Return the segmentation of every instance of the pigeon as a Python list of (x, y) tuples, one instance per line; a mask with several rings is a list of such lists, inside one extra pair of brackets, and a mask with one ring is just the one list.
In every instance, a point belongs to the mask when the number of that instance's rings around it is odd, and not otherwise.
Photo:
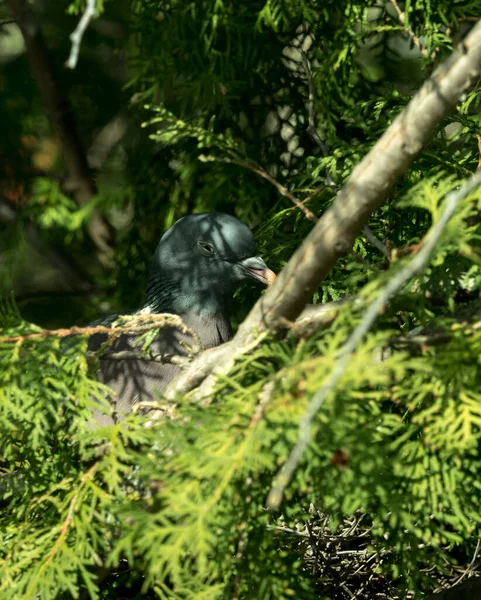
[[(185, 325), (195, 331), (200, 349), (212, 348), (230, 340), (233, 334), (228, 307), (229, 301), (241, 283), (252, 280), (266, 286), (273, 282), (276, 276), (256, 253), (256, 246), (253, 234), (247, 226), (233, 216), (217, 212), (191, 214), (180, 219), (161, 237), (152, 259), (144, 306), (132, 314), (149, 314), (168, 313), (180, 316)], [(98, 379), (116, 392), (110, 399), (114, 407), (112, 417), (96, 410), (94, 416), (98, 425), (103, 426), (119, 421), (136, 406), (147, 406), (156, 401), (169, 384), (181, 371), (177, 364), (162, 363), (135, 357), (122, 360), (110, 359), (107, 353), (136, 352), (140, 356), (140, 349), (134, 345), (137, 336), (126, 334), (121, 336), (110, 346), (106, 355), (99, 360)], [(175, 327), (161, 328), (150, 347), (150, 355), (187, 355), (194, 342), (193, 338)], [(108, 337), (104, 334), (93, 334), (89, 340), (89, 350), (97, 352)], [(119, 316), (114, 315), (94, 323), (109, 325)]]

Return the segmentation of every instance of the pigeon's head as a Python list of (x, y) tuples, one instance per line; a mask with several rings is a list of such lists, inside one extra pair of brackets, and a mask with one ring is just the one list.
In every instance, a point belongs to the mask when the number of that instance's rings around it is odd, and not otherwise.
[(225, 304), (226, 300), (242, 282), (252, 280), (268, 286), (275, 278), (275, 274), (268, 268), (263, 259), (256, 255), (256, 247), (253, 235), (249, 228), (239, 220), (227, 214), (213, 212), (189, 215), (179, 220), (162, 236), (154, 255), (150, 275), (147, 302), (152, 309), (176, 312), (198, 310), (203, 313), (213, 312)]

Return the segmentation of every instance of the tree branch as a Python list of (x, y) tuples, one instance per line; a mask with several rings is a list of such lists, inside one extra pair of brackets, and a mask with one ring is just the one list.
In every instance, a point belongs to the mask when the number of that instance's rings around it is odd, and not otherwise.
[(86, 7), (84, 12), (76, 28), (70, 37), (72, 44), (70, 54), (66, 64), (67, 68), (73, 69), (76, 67), (78, 59), (82, 38), (90, 22), (95, 15), (96, 11), (96, 0), (87, 0)]
[(429, 55), (428, 52), (421, 42), (418, 36), (414, 32), (412, 28), (409, 24), (406, 24), (406, 17), (404, 12), (400, 8), (396, 0), (390, 0), (390, 1), (396, 12), (399, 20), (404, 30), (408, 35), (413, 43), (420, 52), (424, 58), (428, 58)]
[(386, 245), (381, 242), (374, 234), (370, 228), (366, 225), (363, 229), (363, 231), (367, 240), (386, 257), (390, 263), (390, 253)]
[(312, 211), (305, 206), (305, 202), (309, 199), (309, 196), (306, 200), (301, 201), (297, 198), (282, 184), (273, 177), (266, 171), (256, 164), (251, 161), (243, 159), (235, 155), (233, 155), (226, 161), (234, 163), (253, 172), (269, 182), (278, 190), (281, 195), (287, 198), (298, 208), (303, 212), (307, 219), (317, 224), (318, 219)]
[(391, 297), (401, 290), (408, 281), (417, 273), (426, 267), (433, 251), (443, 232), (453, 215), (459, 203), (481, 185), (481, 174), (479, 171), (458, 190), (447, 195), (445, 208), (440, 218), (430, 230), (422, 247), (406, 267), (396, 274), (392, 278), (374, 301), (368, 308), (362, 319), (341, 349), (331, 372), (323, 386), (314, 395), (309, 404), (307, 410), (300, 421), (299, 439), (280, 472), (269, 494), (267, 503), (269, 508), (277, 510), (282, 500), (284, 491), (291, 479), (311, 439), (311, 427), (314, 419), (327, 397), (333, 390), (346, 371), (351, 357), (364, 337), (368, 332)]
[[(117, 336), (123, 334), (132, 334), (139, 335), (157, 328), (166, 327), (174, 327), (179, 329), (182, 333), (192, 336), (194, 342), (192, 352), (194, 353), (198, 352), (199, 348), (198, 336), (195, 332), (185, 325), (180, 316), (166, 313), (160, 314), (146, 314), (128, 315), (120, 316), (116, 322), (109, 326), (101, 325), (95, 325), (87, 327), (82, 327), (74, 326), (70, 328), (62, 328), (54, 330), (43, 329), (40, 331), (23, 335), (0, 337), (0, 343), (10, 343), (21, 342), (29, 340), (38, 340), (53, 337), (67, 337), (73, 335), (83, 335), (106, 334), (110, 336)], [(120, 323), (127, 323), (124, 325)]]
[[(11, 10), (23, 34), (28, 58), (34, 77), (47, 109), (52, 126), (58, 136), (60, 142), (67, 175), (65, 189), (73, 194), (75, 200), (79, 206), (86, 204), (97, 192), (95, 184), (88, 167), (85, 150), (77, 130), (76, 123), (70, 103), (60, 86), (50, 63), (48, 50), (35, 16), (32, 12), (27, 0), (9, 0)], [(110, 242), (111, 234), (107, 223), (98, 211), (94, 211), (88, 226), (89, 233), (97, 249), (100, 261), (104, 264), (108, 262), (107, 256), (111, 253)]]
[[(437, 126), (481, 75), (481, 24), (478, 22), (448, 60), (438, 68), (355, 169), (331, 206), (324, 214), (271, 286), (256, 304), (240, 327), (227, 352), (212, 367), (212, 373), (202, 384), (197, 392), (198, 396), (211, 394), (218, 375), (227, 373), (234, 363), (235, 359), (256, 346), (265, 338), (268, 332), (280, 328), (282, 319), (294, 321), (313, 293), (341, 256), (350, 251), (354, 241), (368, 221), (371, 214), (385, 202), (399, 177), (406, 171), (427, 142)], [(187, 370), (198, 368), (195, 359)], [(181, 387), (177, 390), (185, 392), (189, 389)]]
[[(315, 91), (313, 78), (309, 60), (305, 52), (301, 50), (301, 57), (304, 69), (306, 73), (308, 84), (308, 125), (307, 132), (311, 138), (319, 147), (324, 157), (329, 156), (329, 151), (328, 147), (321, 139), (317, 131), (316, 124), (314, 103), (315, 95)], [(328, 171), (327, 173), (327, 177), (329, 184), (335, 185)]]
[(100, 169), (104, 164), (113, 148), (117, 145), (127, 132), (128, 128), (128, 120), (126, 115), (121, 112), (114, 117), (102, 128), (93, 141), (87, 152), (87, 158), (89, 166), (94, 169)]

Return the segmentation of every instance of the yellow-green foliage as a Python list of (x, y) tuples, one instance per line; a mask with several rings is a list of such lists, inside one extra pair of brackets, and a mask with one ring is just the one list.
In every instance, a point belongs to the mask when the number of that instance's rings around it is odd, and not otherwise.
[[(444, 197), (477, 168), (480, 90), (476, 88), (445, 123), (369, 224), (376, 235), (393, 249), (390, 265), (362, 236), (314, 293), (316, 303), (353, 297), (339, 309), (336, 321), (305, 339), (272, 337), (239, 362), (219, 384), (210, 406), (201, 406), (189, 395), (182, 397), (166, 419), (149, 423), (150, 417), (133, 414), (120, 424), (93, 430), (89, 421), (92, 407), (105, 402), (105, 388), (95, 380), (84, 338), (39, 337), (0, 342), (0, 599), (23, 600), (71, 597), (113, 599), (138, 594), (170, 600), (323, 598), (322, 559), (316, 572), (306, 566), (307, 542), (294, 543), (273, 526), (280, 520), (292, 529), (309, 521), (309, 504), (328, 514), (334, 537), (345, 515), (363, 514), (370, 527), (369, 544), (382, 560), (378, 566), (397, 595), (407, 587), (421, 596), (455, 563), (468, 563), (480, 534), (481, 328), (476, 315), (481, 286), (479, 220), (481, 194), (466, 198), (449, 224), (428, 267), (395, 296), (352, 357), (344, 376), (313, 421), (312, 439), (287, 490), (279, 513), (269, 512), (265, 503), (275, 478), (298, 439), (300, 418), (334, 366), (338, 352), (380, 289), (409, 261), (432, 224), (439, 218)], [(54, 180), (36, 176), (28, 187), (27, 218), (52, 241), (63, 240), (77, 260), (93, 255), (82, 229), (95, 208), (132, 211), (130, 224), (118, 232), (111, 273), (94, 281), (125, 310), (142, 296), (148, 261), (161, 231), (186, 212), (212, 209), (234, 212), (254, 227), (260, 253), (274, 270), (281, 270), (313, 225), (254, 168), (274, 176), (319, 216), (332, 202), (336, 192), (325, 184), (326, 167), (338, 187), (409, 100), (409, 94), (425, 76), (432, 55), (441, 60), (453, 46), (452, 33), (479, 15), (479, 3), (418, 0), (404, 3), (406, 23), (399, 23), (391, 2), (343, 1), (193, 2), (126, 1), (130, 87), (137, 95), (135, 133), (141, 136), (140, 122), (149, 123), (137, 146), (125, 142), (118, 164), (130, 174), (120, 192), (99, 181), (99, 195), (80, 210)], [(307, 134), (308, 92), (305, 73), (292, 67), (284, 52), (306, 30), (315, 38), (309, 51), (315, 94), (316, 125), (329, 150), (326, 157)], [(288, 107), (303, 152), (282, 160), (290, 142), (264, 125), (277, 107)], [(0, 339), (38, 333), (40, 328), (23, 320), (13, 302), (3, 301), (0, 312)], [(407, 24), (424, 42), (428, 57), (408, 57)], [(235, 321), (244, 317), (258, 292), (243, 290), (236, 298)], [(12, 269), (18, 238), (3, 236), (0, 241)], [(93, 297), (94, 308), (71, 312), (70, 326), (100, 308), (100, 298)], [(77, 14), (86, 4), (75, 1), (70, 10)], [(98, 12), (111, 9), (115, 3), (98, 3)], [(8, 111), (0, 94), (0, 112)]]
[[(145, 429), (145, 418), (134, 414), (121, 424), (94, 430), (86, 425), (93, 396), (101, 398), (101, 385), (88, 380), (84, 343), (68, 344), (62, 352), (58, 337), (1, 344), (2, 376), (0, 425), (2, 444), (2, 556), (0, 564), (0, 590), (13, 598), (54, 597), (62, 589), (75, 595), (79, 585), (98, 597), (92, 566), (105, 564), (114, 569), (126, 558), (144, 578), (144, 589), (152, 589), (162, 598), (228, 598), (235, 588), (245, 598), (289, 598), (293, 593), (308, 597), (314, 594), (308, 573), (301, 569), (302, 557), (295, 552), (279, 551), (279, 540), (267, 526), (274, 517), (263, 508), (274, 476), (298, 438), (298, 421), (333, 366), (340, 347), (364, 310), (348, 303), (330, 328), (304, 340), (269, 340), (238, 363), (229, 377), (220, 381), (214, 402), (205, 409), (187, 397), (180, 400), (172, 418)], [(394, 307), (387, 312), (354, 355), (343, 378), (314, 421), (312, 441), (287, 492), (282, 511), (290, 521), (303, 520), (309, 502), (332, 513), (366, 512), (372, 521), (372, 544), (390, 551), (383, 567), (395, 577), (415, 568), (421, 561), (440, 567), (450, 544), (462, 545), (479, 536), (481, 398), (478, 392), (481, 327), (439, 319), (437, 324), (452, 335), (441, 344), (394, 349), (404, 327), (395, 326)], [(478, 198), (467, 199), (445, 235), (430, 268), (464, 247), (473, 248), (473, 228), (460, 219), (477, 209)], [(443, 194), (457, 184), (450, 178), (441, 181), (425, 180), (410, 197), (412, 203), (430, 210), (434, 220)], [(9, 335), (25, 335), (35, 331), (6, 306)], [(366, 303), (391, 274), (390, 270), (373, 281), (363, 294)], [(332, 459), (339, 450), (348, 458), (342, 469)], [(420, 282), (413, 281), (406, 295), (419, 296)]]

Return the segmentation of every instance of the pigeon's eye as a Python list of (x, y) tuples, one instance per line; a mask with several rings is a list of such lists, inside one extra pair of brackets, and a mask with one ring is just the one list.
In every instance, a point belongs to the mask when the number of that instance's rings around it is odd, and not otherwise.
[(209, 257), (214, 256), (215, 252), (215, 251), (214, 247), (210, 244), (203, 242), (198, 242), (198, 245), (203, 255)]

